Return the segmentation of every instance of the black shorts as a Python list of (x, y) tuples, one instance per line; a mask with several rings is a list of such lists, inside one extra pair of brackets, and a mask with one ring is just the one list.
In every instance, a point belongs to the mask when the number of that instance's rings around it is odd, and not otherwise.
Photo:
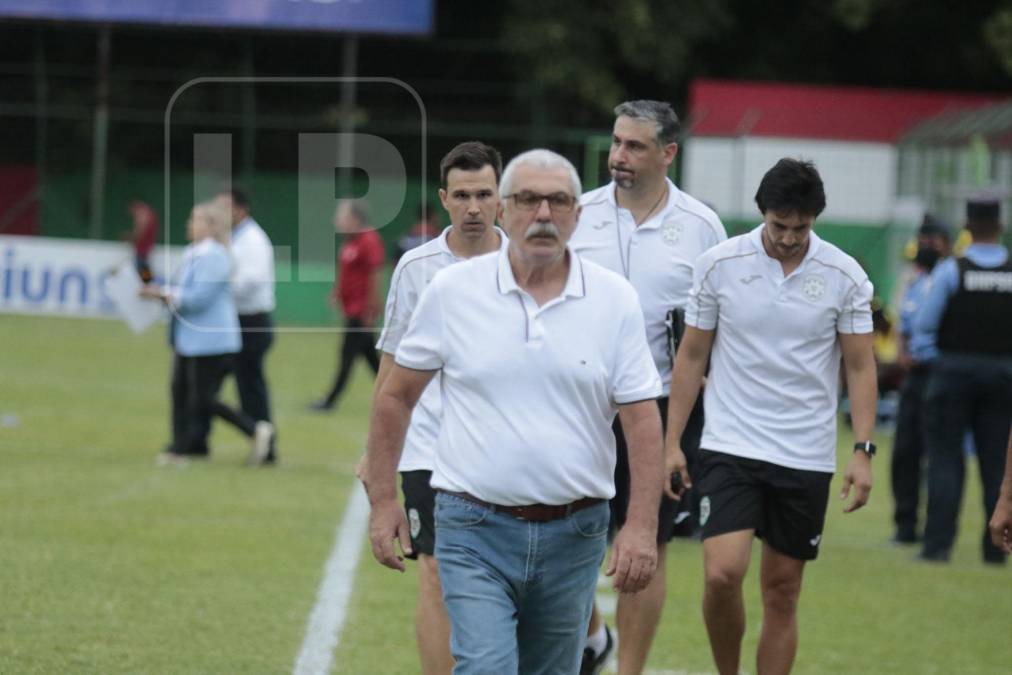
[[(611, 515), (610, 535), (612, 539), (625, 522), (630, 496), (630, 478), (627, 447), (619, 418), (617, 416), (612, 426), (615, 435), (617, 456), (614, 477), (617, 495), (610, 501)], [(663, 493), (659, 509), (657, 543), (666, 543), (676, 536), (684, 537), (691, 536), (693, 519), (692, 514), (693, 495), (685, 493), (680, 501), (673, 501)], [(703, 426), (702, 394), (700, 394), (682, 436), (682, 449), (686, 456), (689, 472), (692, 477)], [(657, 399), (662, 421), (662, 428), (666, 429), (668, 397)]]
[(417, 560), (418, 554), (433, 555), (435, 542), (434, 514), (435, 500), (435, 492), (430, 485), (432, 472), (425, 470), (401, 472), (404, 507), (408, 520), (410, 537), (413, 553), (405, 557)]
[(821, 542), (832, 473), (792, 469), (767, 462), (703, 449), (699, 451), (698, 474), (695, 483), (700, 499), (699, 521), (704, 539), (736, 531), (754, 529), (756, 535), (782, 554), (801, 560), (815, 560)]

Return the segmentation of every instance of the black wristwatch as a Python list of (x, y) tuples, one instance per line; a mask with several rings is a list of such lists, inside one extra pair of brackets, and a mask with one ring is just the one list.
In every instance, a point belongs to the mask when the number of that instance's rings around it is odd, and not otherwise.
[(854, 451), (861, 451), (865, 453), (869, 458), (874, 457), (876, 453), (876, 446), (873, 442), (869, 441), (855, 443), (854, 447)]

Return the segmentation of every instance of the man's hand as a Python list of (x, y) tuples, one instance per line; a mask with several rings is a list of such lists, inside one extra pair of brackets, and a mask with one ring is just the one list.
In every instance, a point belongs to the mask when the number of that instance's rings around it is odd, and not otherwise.
[[(664, 491), (668, 497), (679, 502), (682, 496), (692, 485), (687, 466), (685, 455), (678, 445), (672, 445), (666, 449), (665, 458), (665, 476), (669, 477), (664, 483)], [(672, 483), (678, 487), (677, 491)]]
[(863, 451), (855, 450), (844, 474), (840, 499), (846, 500), (853, 486), (855, 491), (853, 500), (844, 509), (844, 513), (850, 513), (864, 506), (868, 501), (872, 486), (871, 458)]
[(141, 297), (146, 299), (163, 300), (165, 299), (165, 291), (162, 287), (155, 284), (146, 284), (139, 289), (138, 294)]
[(652, 527), (643, 527), (628, 523), (618, 532), (613, 543), (609, 562), (605, 576), (614, 576), (613, 588), (620, 593), (635, 593), (646, 587), (655, 573), (657, 563), (656, 524)]
[(370, 536), (374, 557), (383, 565), (402, 572), (405, 570), (402, 557), (396, 554), (394, 541), (398, 540), (402, 551), (406, 554), (411, 554), (412, 550), (409, 535), (409, 526), (405, 515), (396, 499), (390, 499), (373, 504), (370, 515)]
[(1003, 493), (997, 504), (988, 526), (993, 544), (1007, 554), (1012, 554), (1012, 495), (1007, 495)]

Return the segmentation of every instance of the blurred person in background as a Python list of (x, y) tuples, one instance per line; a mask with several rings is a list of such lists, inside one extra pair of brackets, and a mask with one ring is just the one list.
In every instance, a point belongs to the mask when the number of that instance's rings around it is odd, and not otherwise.
[(341, 307), (346, 320), (339, 355), (338, 372), (330, 389), (324, 397), (310, 404), (310, 409), (319, 412), (332, 410), (346, 385), (356, 359), (360, 356), (364, 358), (375, 374), (379, 371), (379, 360), (373, 342), (374, 326), (382, 310), (381, 292), (385, 250), (382, 240), (371, 226), (367, 203), (360, 200), (340, 200), (336, 210), (334, 220), (336, 232), (345, 236), (337, 257), (337, 276), (330, 302)]
[(159, 219), (153, 208), (145, 202), (138, 200), (133, 200), (128, 204), (128, 209), (132, 222), (132, 228), (128, 236), (134, 251), (135, 267), (139, 276), (144, 283), (152, 282), (153, 276), (149, 259), (152, 250), (157, 240), (160, 228)]
[(910, 344), (915, 317), (930, 287), (930, 276), (937, 263), (951, 254), (951, 228), (932, 214), (926, 214), (916, 236), (917, 247), (913, 262), (915, 274), (904, 291), (900, 307), (900, 331), (897, 363), (903, 374), (903, 379), (891, 459), (891, 487), (895, 505), (894, 518), (895, 530), (892, 541), (899, 544), (913, 544), (920, 540), (917, 520), (922, 482), (922, 471), (926, 457), (926, 424), (925, 395), (930, 372), (931, 359), (921, 359), (911, 349)]
[(424, 201), (419, 207), (416, 221), (408, 232), (397, 240), (394, 264), (396, 264), (405, 253), (439, 236), (440, 230), (440, 218), (437, 210)]
[[(657, 400), (662, 420), (666, 419), (673, 359), (692, 280), (693, 263), (701, 253), (727, 238), (723, 225), (714, 211), (677, 187), (666, 175), (678, 152), (679, 119), (670, 105), (662, 101), (628, 101), (617, 106), (609, 159), (612, 182), (582, 195), (580, 223), (569, 245), (581, 256), (626, 277), (637, 291), (643, 312), (648, 343), (663, 384), (663, 396)], [(616, 614), (618, 634), (618, 675), (638, 674), (644, 668), (666, 598), (665, 552), (667, 543), (676, 535), (685, 536), (692, 534), (691, 495), (662, 495), (658, 523), (658, 568), (649, 586), (639, 593), (619, 595)], [(611, 500), (612, 534), (625, 522), (630, 481), (625, 439), (619, 418), (612, 427), (618, 447), (615, 474), (616, 496)], [(616, 642), (595, 608), (590, 624), (581, 675), (597, 674), (603, 668)], [(703, 425), (703, 401), (698, 400), (681, 441), (692, 469)]]
[[(942, 261), (931, 274), (931, 285), (914, 320), (913, 348), (934, 361), (926, 391), (928, 466), (928, 502), (923, 547), (918, 559), (931, 562), (948, 562), (955, 539), (964, 483), (965, 462), (963, 438), (967, 430), (972, 431), (983, 490), (985, 514), (991, 514), (996, 506), (1001, 486), (1004, 460), (1003, 451), (1012, 418), (1012, 262), (1007, 249), (999, 242), (1002, 230), (999, 199), (991, 193), (978, 193), (967, 202), (966, 227), (973, 240), (962, 255)], [(985, 527), (981, 552), (986, 563), (1005, 564), (1006, 553), (994, 545)]]
[(272, 313), (275, 308), (274, 275), (274, 253), (270, 239), (250, 213), (251, 205), (248, 193), (236, 185), (219, 193), (217, 199), (230, 215), (231, 229), (231, 252), (235, 266), (231, 281), (231, 288), (241, 330), (242, 348), (233, 361), (233, 371), (242, 412), (256, 422), (256, 433), (259, 438), (248, 460), (251, 465), (273, 465), (277, 460), (276, 431), (272, 422), (269, 390), (264, 371), (264, 362), (267, 351), (272, 347), (274, 335)]
[(164, 302), (171, 312), (169, 336), (174, 353), (171, 387), (171, 410), (172, 442), (159, 459), (159, 464), (184, 464), (191, 458), (205, 458), (209, 455), (208, 438), (213, 414), (221, 415), (254, 440), (254, 452), (265, 439), (256, 437), (254, 420), (217, 402), (216, 398), (222, 382), (232, 365), (232, 359), (241, 349), (239, 325), (229, 283), (233, 265), (227, 246), (230, 235), (229, 213), (217, 202), (205, 202), (194, 207), (187, 222), (188, 245), (184, 251), (181, 264), (170, 286), (145, 285), (140, 292), (143, 297)]
[[(502, 170), (501, 156), (495, 148), (478, 142), (465, 142), (454, 147), (441, 161), (439, 198), (450, 218), (450, 226), (437, 238), (410, 250), (400, 259), (393, 273), (386, 304), (386, 321), (377, 346), (382, 352), (374, 393), (375, 398), (395, 364), (394, 357), (424, 290), (439, 270), (471, 258), (505, 248), (509, 244), (505, 233), (494, 225), (499, 202), (498, 183)], [(422, 670), (425, 675), (450, 672), (454, 666), (449, 646), (450, 626), (443, 602), (437, 563), (434, 557), (435, 539), (435, 493), (430, 484), (441, 423), (442, 407), (439, 382), (430, 382), (413, 411), (398, 466), (401, 477), (405, 511), (408, 518), (412, 553), (406, 557), (417, 560), (419, 581), (415, 620), (416, 634)], [(364, 481), (368, 465), (364, 457), (356, 472)]]

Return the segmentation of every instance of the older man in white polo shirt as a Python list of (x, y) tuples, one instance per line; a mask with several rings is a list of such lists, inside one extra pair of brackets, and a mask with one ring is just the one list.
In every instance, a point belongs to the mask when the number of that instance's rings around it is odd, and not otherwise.
[[(681, 190), (666, 175), (677, 153), (680, 123), (669, 103), (639, 99), (617, 105), (609, 163), (613, 181), (582, 196), (580, 223), (570, 245), (579, 255), (626, 277), (636, 289), (644, 314), (647, 337), (655, 363), (662, 378), (663, 397), (658, 400), (663, 419), (666, 415), (674, 346), (692, 281), (693, 263), (701, 253), (727, 238), (723, 225), (711, 209)], [(620, 596), (615, 614), (620, 638), (618, 675), (642, 673), (666, 598), (665, 547), (675, 534), (678, 521), (681, 535), (691, 534), (690, 500), (672, 492), (662, 498), (658, 520), (658, 570), (649, 587), (639, 593)], [(592, 617), (581, 675), (592, 675), (601, 671), (615, 642), (596, 611)], [(614, 426), (618, 452), (615, 477), (616, 495), (611, 502), (613, 530), (623, 524), (630, 495), (624, 436), (619, 421)], [(702, 400), (696, 405), (681, 442), (690, 464), (694, 463), (703, 424)]]
[(452, 629), (451, 647), (458, 673), (576, 673), (609, 524), (607, 500), (614, 495), (615, 441), (610, 427), (617, 411), (626, 427), (634, 495), (625, 526), (616, 538), (608, 569), (619, 592), (636, 592), (648, 584), (656, 565), (656, 513), (662, 482), (660, 417), (654, 400), (661, 394), (660, 379), (651, 358), (635, 290), (620, 276), (579, 258), (566, 245), (579, 217), (580, 180), (570, 162), (550, 151), (536, 150), (519, 155), (505, 168), (500, 188), (500, 221), (511, 238), (508, 250), (452, 265), (439, 273), (424, 292), (396, 355), (396, 364), (376, 399), (368, 440), (372, 552), (382, 564), (403, 570), (393, 540), (409, 553), (408, 523), (396, 500), (394, 478), (398, 455), (412, 409), (428, 382), (439, 371), (444, 410), (431, 485), (437, 490), (435, 552)]
[(855, 498), (843, 509), (848, 513), (866, 504), (870, 490), (876, 396), (876, 370), (872, 351), (871, 282), (855, 260), (811, 232), (816, 218), (826, 206), (821, 178), (812, 163), (782, 158), (763, 178), (755, 198), (765, 221), (751, 232), (731, 239), (707, 251), (696, 262), (684, 337), (674, 366), (666, 441), (668, 470), (680, 472), (685, 483), (690, 483), (679, 441), (709, 360), (710, 372), (705, 391), (706, 418), (696, 476), (703, 536), (705, 579), (703, 612), (716, 665), (721, 675), (738, 673), (745, 616), (741, 585), (749, 564), (753, 535), (763, 539), (760, 581), (763, 605), (763, 618), (756, 665), (759, 673), (788, 673), (798, 647), (796, 612), (805, 561), (817, 558), (836, 455), (837, 395), (841, 353), (844, 363), (857, 445), (844, 475), (841, 499), (855, 487)]

